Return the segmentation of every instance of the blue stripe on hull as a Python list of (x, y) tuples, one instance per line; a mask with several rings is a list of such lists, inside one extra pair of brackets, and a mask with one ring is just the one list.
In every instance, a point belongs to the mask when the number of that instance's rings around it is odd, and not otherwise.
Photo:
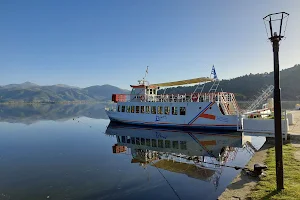
[(194, 125), (193, 126), (185, 125), (187, 126), (183, 125), (165, 124), (151, 124), (140, 122), (126, 122), (113, 119), (109, 119), (112, 121), (120, 122), (122, 123), (136, 125), (146, 126), (157, 127), (167, 127), (181, 129), (203, 129), (216, 130), (233, 131), (237, 131), (237, 126), (204, 126), (198, 125), (200, 126)]

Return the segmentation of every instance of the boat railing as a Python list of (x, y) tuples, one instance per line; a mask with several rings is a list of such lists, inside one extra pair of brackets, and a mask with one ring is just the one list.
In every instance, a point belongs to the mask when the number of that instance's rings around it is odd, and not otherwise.
[(107, 105), (104, 109), (107, 111), (111, 111), (116, 112), (117, 110), (117, 109), (116, 105)]
[(196, 93), (174, 94), (168, 94), (152, 95), (130, 94), (117, 94), (113, 96), (115, 102), (170, 102), (214, 102), (221, 103), (223, 108), (224, 111), (225, 109), (226, 114), (236, 114), (239, 110), (238, 105), (236, 101), (233, 93), (221, 92), (218, 92), (214, 93)]

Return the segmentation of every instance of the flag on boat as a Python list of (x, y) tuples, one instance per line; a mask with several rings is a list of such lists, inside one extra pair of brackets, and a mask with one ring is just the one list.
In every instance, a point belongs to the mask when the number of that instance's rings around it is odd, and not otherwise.
[(213, 75), (213, 79), (218, 79), (214, 66), (212, 68), (211, 74)]

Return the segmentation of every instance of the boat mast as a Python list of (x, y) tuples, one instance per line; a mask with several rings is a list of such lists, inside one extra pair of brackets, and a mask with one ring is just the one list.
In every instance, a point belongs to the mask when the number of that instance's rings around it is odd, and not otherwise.
[(145, 72), (145, 76), (143, 78), (143, 84), (145, 84), (145, 79), (148, 73), (148, 65)]

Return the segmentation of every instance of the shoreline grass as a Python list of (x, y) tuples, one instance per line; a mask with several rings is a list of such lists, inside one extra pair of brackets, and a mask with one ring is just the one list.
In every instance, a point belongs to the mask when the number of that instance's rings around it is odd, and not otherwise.
[(267, 153), (267, 158), (265, 162), (268, 167), (266, 171), (267, 176), (262, 178), (258, 183), (255, 188), (251, 193), (251, 199), (260, 199), (260, 200), (264, 199), (285, 200), (300, 199), (300, 161), (296, 160), (294, 156), (294, 152), (298, 150), (290, 144), (285, 144), (287, 145), (283, 145), (283, 154), (284, 176), (284, 190), (280, 192), (276, 192), (276, 173), (275, 152), (275, 148), (270, 148)]

